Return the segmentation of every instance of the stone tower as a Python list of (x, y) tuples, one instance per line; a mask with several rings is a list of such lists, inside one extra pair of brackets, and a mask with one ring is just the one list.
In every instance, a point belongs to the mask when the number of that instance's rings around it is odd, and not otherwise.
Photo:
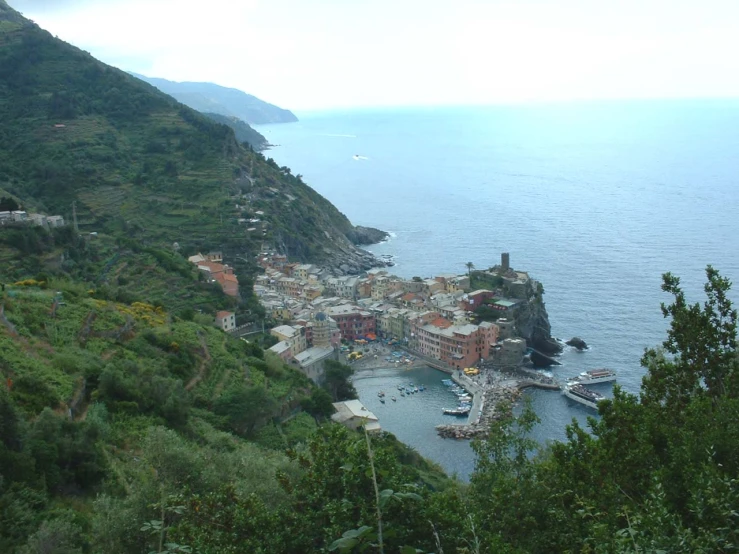
[(329, 320), (325, 313), (319, 311), (315, 316), (313, 323), (313, 346), (327, 347), (330, 346), (330, 337), (331, 333)]
[(504, 273), (510, 269), (510, 254), (507, 252), (505, 252), (501, 254), (501, 266)]

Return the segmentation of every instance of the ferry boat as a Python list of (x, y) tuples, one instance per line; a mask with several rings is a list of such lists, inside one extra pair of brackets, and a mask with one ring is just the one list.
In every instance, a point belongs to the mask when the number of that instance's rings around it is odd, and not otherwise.
[(564, 387), (563, 392), (565, 396), (590, 408), (597, 409), (597, 403), (605, 399), (604, 396), (592, 390), (587, 388), (581, 384), (572, 384)]
[(578, 376), (568, 379), (568, 383), (595, 384), (616, 381), (616, 372), (612, 370), (603, 368), (604, 369), (598, 369), (586, 371), (579, 374)]

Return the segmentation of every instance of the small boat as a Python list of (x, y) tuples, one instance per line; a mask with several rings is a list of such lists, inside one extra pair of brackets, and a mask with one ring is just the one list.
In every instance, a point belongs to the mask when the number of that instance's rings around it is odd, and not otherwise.
[(397, 400), (395, 396), (393, 396), (392, 398), (391, 396), (391, 400), (394, 402), (398, 401)]
[(385, 395), (384, 391), (379, 391), (377, 396), (381, 398), (385, 396)]
[(419, 392), (419, 388), (418, 387), (414, 387), (413, 391), (414, 393), (418, 393)]
[(446, 415), (452, 415), (460, 417), (467, 416), (471, 410), (468, 408), (458, 407), (451, 409), (443, 409), (443, 413)]
[(442, 379), (441, 381), (443, 385), (452, 387), (451, 386), (455, 383), (450, 379)]
[(384, 400), (386, 399), (381, 397), (380, 400), (381, 403), (385, 404), (386, 401)]
[(564, 387), (562, 394), (569, 398), (590, 408), (597, 409), (597, 403), (605, 399), (604, 396), (592, 390), (587, 388), (580, 384), (572, 384)]
[(576, 384), (577, 383), (590, 385), (591, 384), (595, 384), (616, 381), (616, 372), (608, 369), (597, 369), (583, 372), (577, 376), (568, 379), (568, 383)]
[(399, 391), (403, 391), (404, 390), (404, 386), (402, 385), (398, 385), (397, 388)]
[(421, 385), (418, 387), (419, 391), (423, 391), (425, 390), (425, 386)]
[(405, 393), (401, 391), (400, 394), (401, 397), (405, 397)]

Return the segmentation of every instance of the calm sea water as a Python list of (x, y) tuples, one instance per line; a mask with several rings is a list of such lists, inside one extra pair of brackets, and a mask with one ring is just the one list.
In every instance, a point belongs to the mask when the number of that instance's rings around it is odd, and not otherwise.
[[(644, 348), (661, 344), (667, 325), (658, 306), (669, 299), (660, 289), (662, 272), (678, 273), (690, 298), (700, 301), (706, 264), (712, 264), (734, 280), (739, 276), (739, 100), (565, 104), (530, 107), (394, 110), (299, 114), (299, 123), (258, 127), (275, 147), (267, 155), (298, 173), (354, 222), (391, 231), (394, 238), (369, 250), (396, 256), (395, 273), (405, 277), (464, 272), (467, 260), (484, 269), (498, 262), (501, 251), (510, 252), (512, 267), (525, 270), (543, 282), (554, 335), (564, 339), (580, 335), (592, 347), (586, 352), (565, 351), (554, 376), (567, 377), (585, 369), (607, 366), (618, 371), (621, 386), (637, 393), (644, 372), (639, 363)], [(542, 422), (535, 434), (542, 441), (563, 439), (565, 426), (574, 417), (583, 422), (591, 412), (553, 392), (536, 391), (530, 395)], [(397, 436), (462, 477), (472, 468), (472, 452), (422, 433), (405, 436)], [(387, 413), (381, 424), (394, 432), (393, 414)], [(363, 401), (373, 397), (360, 386)]]

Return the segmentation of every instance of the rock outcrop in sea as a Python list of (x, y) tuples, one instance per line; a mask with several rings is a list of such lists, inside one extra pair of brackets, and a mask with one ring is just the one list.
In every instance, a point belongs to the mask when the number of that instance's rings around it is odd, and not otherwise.
[(545, 304), (543, 300), (543, 292), (540, 288), (539, 290), (532, 290), (528, 300), (517, 311), (515, 317), (515, 323), (518, 333), (521, 337), (526, 339), (528, 345), (548, 356), (559, 354), (562, 350), (561, 346), (556, 340), (551, 337), (551, 326)]

